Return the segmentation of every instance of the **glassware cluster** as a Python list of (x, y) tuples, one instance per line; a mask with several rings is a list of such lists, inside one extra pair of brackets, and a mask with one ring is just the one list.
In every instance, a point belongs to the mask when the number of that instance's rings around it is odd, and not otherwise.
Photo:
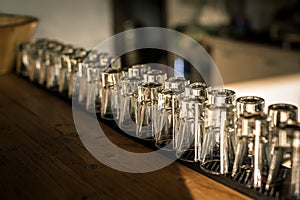
[[(199, 163), (199, 167), (204, 171), (211, 174), (225, 176), (245, 185), (246, 187), (253, 188), (269, 193), (276, 193), (290, 199), (300, 199), (300, 127), (298, 121), (298, 107), (284, 103), (271, 105), (266, 109), (264, 99), (256, 96), (244, 96), (236, 99), (236, 93), (228, 89), (217, 89), (209, 87), (204, 82), (196, 82), (192, 83), (184, 77), (168, 77), (164, 71), (153, 69), (148, 64), (136, 65), (126, 68), (122, 67), (120, 59), (112, 57), (105, 53), (100, 53), (94, 50), (88, 51), (82, 48), (78, 48), (55, 41), (46, 39), (39, 39), (34, 42), (26, 42), (19, 45), (18, 52), (17, 72), (31, 81), (41, 85), (50, 90), (55, 90), (69, 98), (73, 97), (89, 111), (99, 113), (102, 118), (108, 120), (114, 120), (120, 128), (126, 133), (142, 139), (152, 141), (156, 147), (169, 151), (174, 151), (177, 157), (183, 161)], [(76, 76), (78, 80), (74, 81)]]

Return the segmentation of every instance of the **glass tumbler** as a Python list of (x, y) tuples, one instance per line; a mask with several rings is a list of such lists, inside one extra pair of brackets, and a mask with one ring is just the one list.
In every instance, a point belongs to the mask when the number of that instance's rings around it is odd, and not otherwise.
[[(120, 79), (119, 86), (119, 90), (120, 98), (119, 103), (120, 101), (120, 107), (115, 116), (119, 116), (118, 119), (118, 124), (121, 129), (127, 133), (131, 135), (135, 135), (136, 128), (137, 108), (137, 90), (138, 86), (142, 84), (143, 79), (140, 77), (123, 77)], [(114, 98), (118, 98), (118, 96)]]
[[(165, 88), (159, 93), (158, 100), (158, 131), (155, 135), (156, 146), (165, 150), (176, 150), (176, 143), (177, 135), (179, 124), (179, 101), (185, 89), (185, 86), (189, 84), (189, 80), (188, 80), (183, 77), (171, 77), (165, 81)], [(169, 143), (172, 141), (172, 144)]]
[(268, 114), (269, 128), (270, 146), (271, 144), (270, 155), (272, 156), (274, 152), (274, 145), (278, 143), (277, 139), (279, 139), (274, 131), (275, 127), (283, 126), (289, 123), (290, 122), (297, 122), (298, 120), (298, 109), (295, 105), (287, 104), (280, 103), (278, 104), (273, 104), (268, 107)]
[(62, 53), (64, 46), (63, 44), (57, 43), (54, 49), (51, 50), (49, 57), (49, 62), (47, 66), (46, 67), (46, 88), (49, 89), (54, 89), (58, 87), (58, 79), (59, 71), (57, 67), (58, 63), (61, 63), (60, 56), (58, 56)]
[(28, 61), (28, 66), (29, 64), (28, 71), (28, 77), (31, 82), (33, 82), (37, 80), (39, 75), (39, 65), (38, 60), (39, 58), (37, 46), (35, 43), (31, 46)]
[(266, 189), (269, 190), (272, 184), (275, 180), (278, 175), (280, 166), (279, 166), (284, 156), (285, 158), (290, 157), (285, 153), (287, 148), (283, 148), (289, 146), (289, 150), (292, 142), (289, 140), (290, 134), (291, 136), (290, 129), (290, 124), (296, 124), (298, 120), (298, 110), (296, 106), (289, 104), (273, 104), (268, 107), (269, 136), (270, 140), (270, 167), (268, 175), (268, 180), (266, 185)]
[(268, 130), (267, 117), (264, 112), (258, 112), (256, 113), (245, 113), (240, 115), (240, 119), (238, 122), (238, 127), (237, 131), (238, 141), (237, 149), (231, 176), (232, 176), (234, 180), (246, 185), (248, 187), (258, 188), (262, 188), (263, 184), (263, 180), (267, 179), (268, 167), (267, 155), (268, 135)]
[[(97, 51), (88, 51), (85, 59), (82, 64), (81, 63), (78, 67), (79, 89), (78, 94), (78, 103), (82, 105), (86, 105), (87, 103), (87, 94), (88, 86), (89, 84), (91, 88), (91, 77), (93, 77), (91, 69), (96, 66), (97, 66), (99, 62), (102, 63), (99, 60), (99, 55)], [(106, 63), (102, 64), (104, 65), (99, 64), (102, 66), (105, 66), (100, 68), (102, 68), (106, 69)]]
[(195, 162), (199, 161), (201, 152), (201, 142), (203, 135), (204, 123), (204, 119), (203, 112), (204, 108), (205, 98), (197, 97), (184, 97), (181, 99), (180, 106), (179, 129), (178, 130), (177, 138), (175, 138), (176, 144), (176, 156), (180, 159), (184, 161), (191, 162)]
[(107, 68), (107, 66), (101, 65), (100, 67), (99, 62), (95, 61), (97, 62), (89, 62), (87, 68), (87, 77), (86, 103), (85, 101), (86, 109), (87, 111), (92, 112), (100, 113), (101, 111), (101, 98), (102, 82), (101, 75)]
[(111, 120), (119, 118), (117, 117), (119, 116), (114, 116), (114, 113), (117, 113), (117, 110), (119, 110), (119, 101), (120, 99), (118, 93), (118, 85), (120, 78), (124, 77), (124, 73), (125, 72), (120, 69), (107, 69), (106, 71), (101, 74), (102, 80), (102, 88), (101, 109), (101, 117), (105, 119)]
[(72, 60), (75, 56), (73, 51), (72, 53), (64, 53), (61, 57), (61, 67), (59, 71), (59, 75), (58, 88), (59, 93), (64, 94), (62, 95), (67, 94), (68, 90), (69, 80), (70, 79), (69, 75), (71, 75), (67, 72), (71, 71), (71, 58)]
[(68, 71), (69, 75), (70, 79), (69, 77), (68, 92), (68, 98), (71, 99), (73, 95), (78, 95), (78, 91), (76, 91), (74, 90), (80, 86), (75, 86), (75, 84), (80, 84), (74, 80), (78, 76), (79, 70), (79, 66), (83, 64), (82, 63), (84, 59), (84, 57), (75, 57), (77, 58), (73, 58), (70, 60), (71, 66)]
[(30, 58), (29, 63), (30, 61), (29, 80), (33, 82), (38, 82), (39, 80), (41, 65), (41, 63), (43, 58), (43, 54), (44, 54), (46, 49), (49, 42), (49, 40), (45, 39), (39, 39), (34, 43), (34, 47), (32, 49), (33, 51)]
[(288, 172), (291, 167), (291, 161), (292, 147), (294, 135), (294, 131), (297, 126), (298, 125), (294, 122), (287, 124), (274, 128), (273, 133), (276, 138), (276, 144), (274, 144), (273, 154), (268, 174), (266, 186), (266, 190), (268, 191), (273, 187), (278, 188), (283, 181), (285, 179)]
[(31, 43), (27, 41), (28, 42), (20, 42), (18, 46), (17, 56), (16, 71), (17, 73), (22, 75), (24, 76), (28, 76), (28, 59), (30, 48)]
[(179, 125), (178, 119), (179, 121), (179, 100), (178, 98), (180, 94), (179, 90), (164, 89), (163, 91), (158, 94), (158, 130), (155, 134), (155, 143), (156, 147), (161, 148), (165, 150), (175, 150), (176, 146), (176, 142), (175, 144), (177, 130), (176, 129), (178, 123)]
[(137, 100), (138, 100), (137, 110), (136, 129), (136, 137), (147, 140), (153, 140), (155, 134), (158, 130), (157, 124), (158, 100), (158, 96), (159, 92), (163, 89), (163, 85), (161, 83), (155, 82), (152, 82), (148, 83), (144, 83), (138, 86)]
[(218, 175), (222, 174), (226, 174), (231, 171), (234, 159), (235, 131), (234, 125), (235, 121), (235, 92), (231, 90), (225, 89), (211, 90), (208, 95), (208, 102), (205, 107), (205, 128), (203, 141), (202, 150), (200, 161), (200, 167), (204, 170), (209, 173)]
[(50, 41), (46, 44), (48, 45), (43, 49), (42, 55), (41, 53), (40, 63), (40, 67), (38, 83), (43, 86), (44, 85), (45, 85), (47, 78), (47, 68), (50, 64), (50, 60), (53, 58), (53, 54), (58, 44), (56, 41)]

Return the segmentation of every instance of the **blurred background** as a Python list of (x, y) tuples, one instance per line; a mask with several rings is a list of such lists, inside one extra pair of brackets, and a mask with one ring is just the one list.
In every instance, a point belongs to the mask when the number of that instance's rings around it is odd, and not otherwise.
[[(39, 18), (39, 24), (33, 38), (53, 38), (63, 42), (91, 49), (110, 36), (128, 29), (147, 26), (166, 27), (182, 32), (192, 37), (206, 48), (221, 72), (225, 84), (231, 87), (237, 87), (246, 82), (260, 79), (271, 78), (270, 83), (281, 83), (278, 78), (293, 75), (294, 78), (285, 78), (284, 83), (293, 80), (287, 87), (299, 85), (300, 61), (300, 0), (179, 0), (52, 0), (0, 0), (0, 13), (26, 14)], [(177, 56), (170, 53), (152, 49), (146, 49), (126, 54), (122, 59), (126, 66), (139, 63), (157, 62), (169, 65), (180, 71), (185, 71), (192, 75), (191, 79), (201, 76), (193, 71), (193, 67), (189, 63)], [(300, 96), (298, 91), (286, 90), (294, 94), (292, 102), (299, 104)], [(254, 83), (255, 91), (261, 90), (264, 94), (266, 91), (260, 83), (259, 87)], [(274, 93), (274, 87), (270, 87), (273, 95), (282, 96)]]

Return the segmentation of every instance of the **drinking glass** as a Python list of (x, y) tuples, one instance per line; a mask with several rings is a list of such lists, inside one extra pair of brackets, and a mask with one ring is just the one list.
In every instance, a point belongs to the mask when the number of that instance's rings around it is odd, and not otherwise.
[(266, 189), (269, 190), (274, 182), (278, 181), (278, 175), (280, 172), (281, 166), (283, 161), (290, 161), (291, 156), (290, 156), (290, 151), (292, 144), (292, 131), (290, 124), (297, 124), (298, 118), (298, 109), (296, 106), (289, 104), (273, 104), (268, 107), (269, 136), (270, 138), (270, 167), (268, 175), (268, 181), (267, 179)]
[(216, 90), (211, 90), (208, 94), (208, 102), (205, 107), (205, 128), (201, 155), (200, 160), (200, 167), (207, 172), (218, 175), (221, 174), (228, 174), (231, 170), (234, 159), (234, 146), (235, 130), (234, 126), (235, 120), (235, 92), (231, 90), (225, 89), (218, 89)]
[(58, 89), (59, 93), (63, 94), (63, 95), (67, 93), (68, 90), (69, 80), (70, 79), (68, 71), (71, 71), (71, 58), (72, 60), (75, 56), (73, 51), (72, 53), (65, 53), (62, 55), (61, 56), (61, 67), (59, 70), (59, 74)]
[(182, 97), (180, 104), (181, 104), (180, 108), (179, 127), (178, 132), (176, 140), (176, 156), (180, 159), (184, 161), (190, 162), (194, 162), (199, 161), (201, 152), (201, 141), (203, 136), (204, 122), (203, 109), (204, 111), (204, 104), (206, 99), (202, 97)]
[(57, 47), (60, 47), (60, 45), (58, 42), (54, 41), (50, 41), (46, 44), (48, 45), (43, 49), (42, 55), (41, 53), (40, 63), (40, 67), (38, 83), (41, 85), (43, 85), (46, 83), (47, 77), (47, 71), (48, 73), (47, 67), (51, 65), (49, 64), (52, 64), (54, 55), (52, 54), (54, 54)]
[(165, 89), (160, 92), (158, 98), (158, 131), (155, 135), (155, 143), (158, 148), (162, 148), (162, 146), (164, 150), (176, 150), (176, 142), (179, 125), (179, 102), (182, 94), (184, 93), (186, 85), (188, 85), (190, 81), (182, 77), (172, 77), (165, 81)]
[(277, 185), (283, 180), (291, 167), (291, 162), (292, 146), (294, 134), (294, 129), (296, 126), (296, 124), (288, 124), (290, 125), (284, 124), (286, 125), (278, 126), (273, 129), (273, 133), (276, 138), (276, 142), (274, 145), (273, 153), (271, 163), (269, 169), (266, 186), (266, 190), (268, 191), (269, 190), (273, 187), (278, 187)]
[(18, 46), (17, 56), (16, 71), (17, 73), (22, 75), (24, 76), (28, 76), (28, 69), (29, 65), (28, 60), (29, 54), (31, 43), (27, 41), (25, 42), (20, 42)]
[(240, 115), (240, 119), (237, 124), (238, 128), (237, 127), (238, 144), (231, 176), (237, 181), (241, 183), (246, 185), (247, 187), (262, 188), (263, 180), (267, 178), (268, 168), (267, 153), (266, 146), (269, 145), (268, 140), (268, 128), (267, 117), (264, 112), (258, 112), (254, 113), (245, 113)]
[[(99, 55), (97, 51), (88, 51), (85, 59), (82, 64), (81, 63), (78, 67), (79, 89), (78, 94), (78, 103), (82, 105), (87, 105), (87, 95), (88, 86), (89, 84), (91, 88), (92, 87), (91, 85), (92, 79), (91, 81), (92, 74), (93, 72), (89, 70), (98, 65), (99, 61)], [(105, 64), (100, 66), (105, 66), (103, 70), (107, 69), (106, 68), (106, 63), (103, 63)]]
[(47, 66), (46, 64), (46, 88), (50, 90), (50, 89), (52, 90), (57, 89), (58, 85), (58, 79), (59, 71), (57, 67), (58, 63), (61, 63), (60, 56), (58, 55), (61, 55), (65, 45), (58, 43), (55, 48), (55, 49), (52, 50), (49, 57), (49, 62)]
[(90, 62), (89, 64), (88, 62), (87, 74), (86, 103), (86, 110), (90, 112), (94, 112), (99, 113), (101, 112), (101, 94), (102, 86), (101, 75), (107, 68), (107, 66), (100, 66), (98, 62)]
[(118, 83), (120, 79), (124, 76), (124, 71), (120, 69), (107, 69), (106, 71), (101, 74), (102, 80), (102, 88), (101, 109), (101, 117), (105, 119), (111, 120), (116, 118), (117, 120), (117, 116), (114, 116), (114, 112), (115, 114), (119, 108), (119, 100), (120, 100), (117, 89)]
[(119, 116), (118, 120), (118, 124), (121, 129), (127, 133), (131, 135), (135, 134), (136, 129), (137, 107), (137, 92), (138, 86), (142, 84), (143, 79), (140, 77), (123, 77), (120, 79), (119, 88), (119, 93), (120, 95), (115, 96), (116, 100), (120, 96), (120, 108), (115, 115), (115, 116)]
[[(68, 97), (71, 99), (73, 95), (78, 95), (78, 91), (75, 91), (75, 89), (79, 88), (79, 83), (77, 80), (75, 83), (75, 78), (78, 77), (79, 72), (79, 68), (82, 67), (83, 62), (84, 60), (84, 56), (82, 55), (81, 57), (77, 57), (70, 60), (71, 64), (71, 67), (68, 72), (70, 79), (69, 77), (68, 93)], [(76, 87), (75, 84), (78, 84)]]
[(144, 83), (138, 86), (137, 100), (138, 100), (137, 110), (136, 135), (139, 138), (147, 140), (153, 140), (154, 138), (155, 133), (158, 131), (157, 122), (158, 100), (158, 96), (159, 92), (163, 89), (163, 87), (162, 83), (155, 82), (151, 82), (149, 83)]
[(274, 149), (274, 145), (278, 143), (277, 141), (278, 137), (277, 136), (275, 132), (274, 134), (274, 129), (276, 129), (276, 127), (283, 126), (290, 122), (297, 122), (298, 120), (298, 109), (296, 106), (289, 104), (280, 103), (278, 104), (273, 104), (268, 107), (268, 114), (270, 141), (271, 148), (270, 150), (270, 154), (272, 157)]

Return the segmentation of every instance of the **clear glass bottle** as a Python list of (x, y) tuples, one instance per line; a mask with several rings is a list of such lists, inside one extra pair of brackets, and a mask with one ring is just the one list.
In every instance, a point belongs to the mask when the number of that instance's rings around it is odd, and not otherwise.
[(208, 94), (208, 102), (205, 107), (205, 128), (203, 141), (202, 150), (200, 161), (200, 167), (207, 172), (218, 175), (221, 174), (226, 174), (231, 172), (232, 167), (234, 159), (235, 131), (234, 125), (236, 120), (235, 117), (235, 92), (231, 90), (225, 89), (219, 89), (215, 90), (211, 90)]

